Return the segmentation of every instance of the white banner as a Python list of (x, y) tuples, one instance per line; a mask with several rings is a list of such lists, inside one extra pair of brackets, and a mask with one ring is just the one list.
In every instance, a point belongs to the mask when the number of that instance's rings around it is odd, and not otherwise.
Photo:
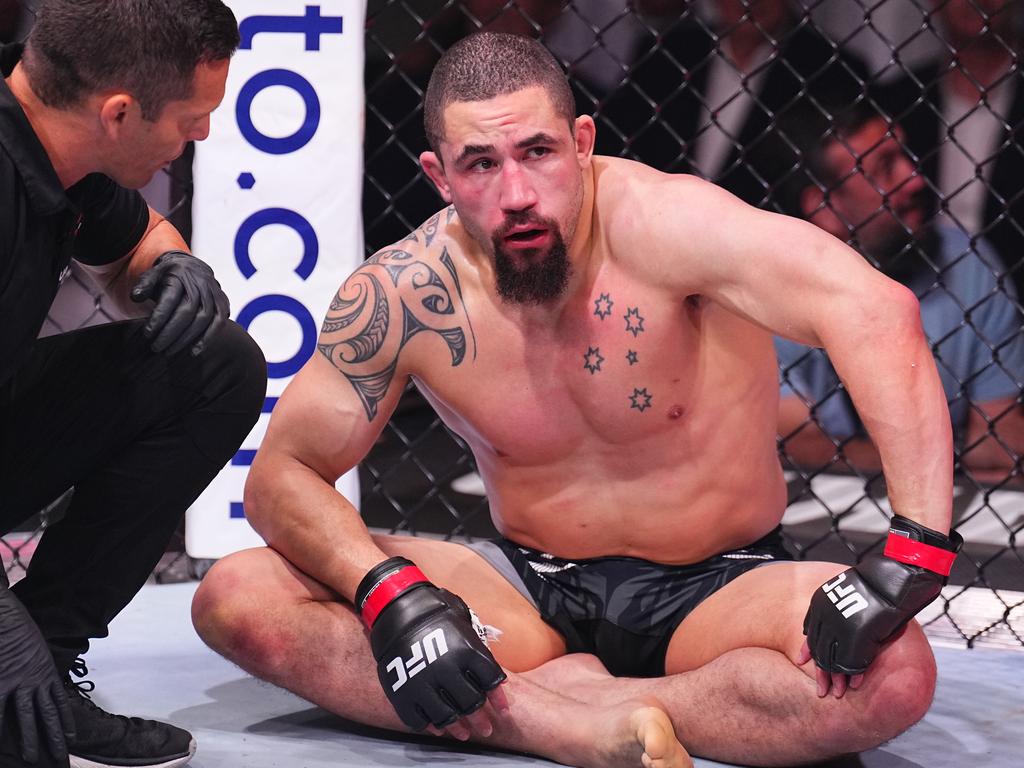
[[(257, 340), (267, 357), (269, 380), (264, 413), (236, 456), (187, 512), (186, 550), (194, 558), (214, 558), (263, 543), (244, 519), (242, 492), (247, 471), (265, 430), (271, 410), (288, 382), (314, 352), (320, 322), (339, 284), (363, 259), (361, 214), (363, 121), (364, 5), (360, 0), (323, 0), (315, 6), (293, 0), (227, 0), (238, 18), (242, 42), (231, 63), (225, 100), (212, 117), (210, 138), (195, 145), (192, 247), (196, 255), (211, 263), (231, 302), (233, 317)], [(337, 486), (354, 503), (358, 502), (358, 482), (353, 470)]]

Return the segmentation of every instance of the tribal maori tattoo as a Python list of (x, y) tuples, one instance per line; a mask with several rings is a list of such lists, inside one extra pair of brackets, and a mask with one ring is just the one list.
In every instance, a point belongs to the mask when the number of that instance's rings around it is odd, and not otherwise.
[[(452, 367), (462, 364), (471, 343), (475, 357), (476, 341), (465, 307), (456, 268), (446, 248), (435, 258), (413, 254), (399, 247), (378, 252), (348, 278), (332, 302), (322, 328), (318, 349), (350, 382), (361, 400), (368, 420), (372, 421), (395, 375), (400, 354), (410, 339), (422, 332), (434, 333), (442, 338), (450, 351)], [(425, 240), (428, 247), (437, 232), (438, 215), (404, 242)]]

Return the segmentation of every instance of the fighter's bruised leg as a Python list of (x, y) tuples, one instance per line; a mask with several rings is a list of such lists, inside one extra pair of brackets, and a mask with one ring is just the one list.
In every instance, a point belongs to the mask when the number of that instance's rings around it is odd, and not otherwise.
[[(450, 733), (510, 749), (537, 753), (558, 761), (583, 766), (626, 765), (683, 768), (692, 764), (674, 735), (669, 716), (650, 699), (627, 700), (598, 709), (534, 685), (513, 672), (532, 667), (565, 651), (559, 637), (543, 623), (525, 600), (475, 554), (458, 545), (402, 538), (378, 540), (387, 554), (404, 556), (417, 563), (430, 580), (463, 596), (484, 622), (502, 632), (491, 646), (500, 664), (512, 673), (501, 688), (511, 707), (507, 713), (493, 713), (490, 703), (473, 716), (473, 730), (448, 728)], [(270, 549), (243, 551), (218, 563), (203, 582), (193, 605), (193, 617), (199, 633), (210, 646), (253, 674), (288, 689), (349, 719), (397, 730), (405, 730), (382, 691), (364, 626), (353, 609), (322, 585), (299, 572)], [(494, 723), (494, 731), (488, 737), (482, 722)]]
[(576, 655), (550, 661), (526, 676), (532, 681), (583, 701), (608, 704), (642, 695), (654, 695), (671, 715), (677, 736), (691, 753), (727, 762), (755, 765), (790, 765), (813, 762), (874, 747), (903, 732), (923, 717), (931, 703), (935, 682), (934, 656), (919, 626), (912, 622), (901, 636), (883, 648), (858, 690), (850, 690), (841, 698), (818, 695), (813, 661), (798, 667), (796, 663), (803, 642), (802, 623), (812, 592), (845, 567), (827, 563), (780, 563), (749, 571), (703, 602), (677, 629), (666, 660), (668, 675), (663, 678), (613, 678), (591, 657)]

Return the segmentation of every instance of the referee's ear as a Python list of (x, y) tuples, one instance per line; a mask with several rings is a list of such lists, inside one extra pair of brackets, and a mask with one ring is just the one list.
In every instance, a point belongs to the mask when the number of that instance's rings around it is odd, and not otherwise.
[(141, 117), (140, 109), (137, 101), (130, 94), (119, 92), (102, 97), (99, 110), (99, 118), (104, 133), (110, 138), (115, 140), (120, 138), (126, 126), (132, 122), (137, 117)]
[(450, 192), (450, 188), (442, 162), (436, 153), (432, 151), (425, 151), (419, 156), (420, 163), (425, 173), (437, 189), (444, 202), (450, 204), (452, 200)]

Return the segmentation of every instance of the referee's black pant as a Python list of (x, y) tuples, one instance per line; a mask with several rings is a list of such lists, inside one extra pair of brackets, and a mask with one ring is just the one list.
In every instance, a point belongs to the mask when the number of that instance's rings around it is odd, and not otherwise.
[(61, 674), (88, 648), (90, 638), (106, 637), (108, 624), (135, 595), (152, 572), (186, 510), (240, 446), (261, 412), (266, 386), (266, 364), (258, 345), (235, 323), (226, 323), (197, 358), (187, 349), (172, 357), (152, 353), (142, 331), (143, 320), (103, 325), (38, 340), (29, 360), (0, 391), (0, 533), (9, 531), (74, 486), (74, 494), (63, 518), (45, 530), (25, 576), (13, 588), (45, 636)]

